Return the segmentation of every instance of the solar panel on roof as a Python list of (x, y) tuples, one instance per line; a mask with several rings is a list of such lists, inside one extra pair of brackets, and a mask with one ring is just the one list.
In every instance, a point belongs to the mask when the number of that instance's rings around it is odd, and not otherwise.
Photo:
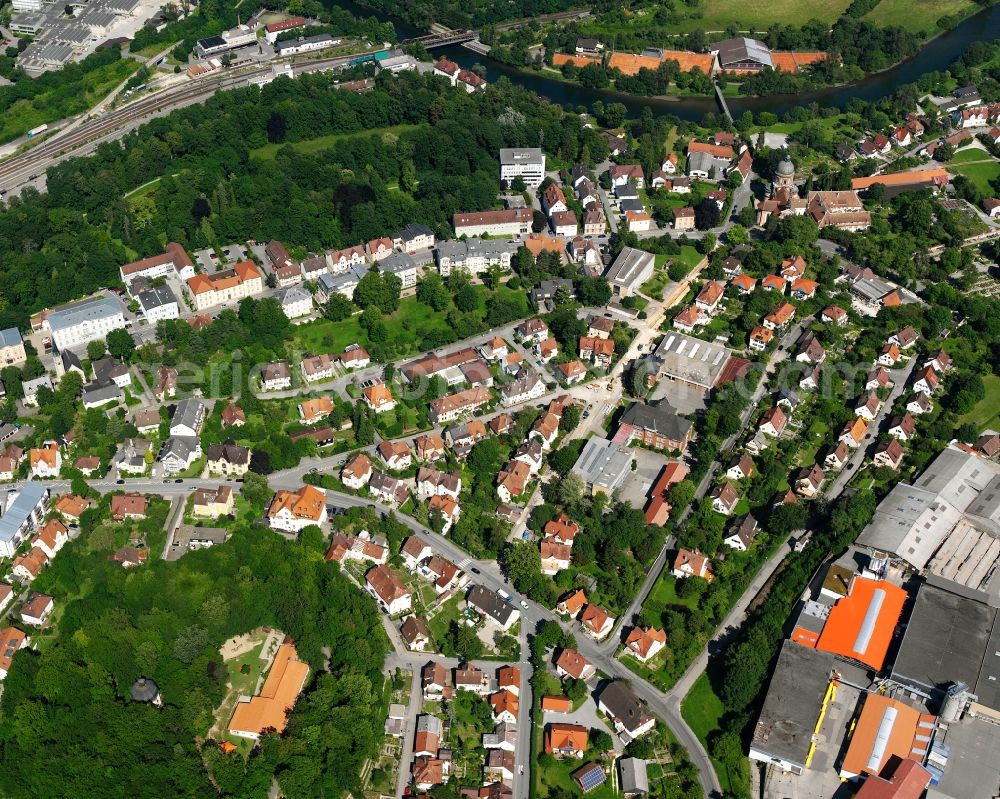
[(603, 772), (600, 768), (594, 768), (581, 775), (580, 782), (584, 789), (585, 790), (589, 790), (605, 782), (605, 776)]

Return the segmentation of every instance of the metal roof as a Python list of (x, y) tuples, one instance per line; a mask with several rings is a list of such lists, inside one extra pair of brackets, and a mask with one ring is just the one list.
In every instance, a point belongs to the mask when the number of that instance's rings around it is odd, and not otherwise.
[(12, 500), (8, 497), (7, 509), (0, 518), (0, 541), (10, 542), (16, 537), (22, 526), (40, 502), (48, 493), (48, 489), (40, 482), (28, 481)]

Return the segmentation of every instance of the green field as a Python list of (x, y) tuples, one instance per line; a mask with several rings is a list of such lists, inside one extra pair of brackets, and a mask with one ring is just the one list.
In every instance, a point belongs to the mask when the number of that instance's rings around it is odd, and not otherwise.
[(995, 160), (986, 151), (978, 147), (969, 146), (957, 152), (948, 163), (950, 164), (963, 164), (971, 162), (986, 162)]
[[(707, 750), (709, 737), (720, 730), (720, 721), (724, 713), (724, 705), (712, 688), (707, 673), (702, 673), (694, 683), (691, 690), (682, 702), (682, 717)], [(731, 791), (731, 782), (729, 773), (717, 759), (711, 758), (714, 767), (724, 790)]]
[(924, 31), (933, 35), (939, 32), (936, 23), (941, 17), (966, 13), (976, 5), (969, 0), (940, 0), (932, 3), (924, 0), (881, 0), (873, 10), (866, 15), (865, 19), (881, 25), (899, 25), (911, 31)]
[(986, 429), (1000, 430), (1000, 376), (994, 375), (983, 376), (983, 381), (986, 391), (986, 396), (971, 411), (960, 418), (960, 422), (974, 424), (980, 432)]
[(373, 135), (392, 135), (397, 136), (406, 131), (416, 129), (419, 125), (405, 124), (383, 128), (379, 128), (344, 134), (330, 134), (297, 142), (286, 142), (269, 144), (250, 151), (251, 156), (267, 160), (273, 160), (280, 149), (285, 146), (290, 146), (299, 152), (308, 154), (322, 151), (331, 147), (340, 140)]
[(1000, 162), (991, 160), (978, 163), (968, 163), (953, 167), (949, 165), (948, 170), (953, 173), (964, 175), (983, 192), (989, 196), (997, 193), (990, 183), (1000, 177)]
[(796, 0), (707, 0), (700, 7), (700, 17), (682, 21), (678, 27), (682, 32), (697, 29), (708, 31), (722, 31), (735, 21), (744, 31), (753, 27), (759, 30), (765, 30), (775, 22), (800, 27), (811, 19), (817, 19), (832, 24), (850, 4), (850, 0), (834, 0), (821, 4)]

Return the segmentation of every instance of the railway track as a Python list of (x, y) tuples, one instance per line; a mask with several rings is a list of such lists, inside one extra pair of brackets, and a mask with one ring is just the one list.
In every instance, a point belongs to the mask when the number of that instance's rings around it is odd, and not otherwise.
[[(206, 79), (194, 86), (187, 86), (154, 94), (84, 123), (67, 134), (49, 139), (0, 163), (0, 187), (9, 190), (34, 179), (55, 163), (72, 156), (82, 148), (108, 139), (110, 135), (119, 132), (124, 135), (135, 127), (135, 123), (168, 109), (208, 98), (218, 91), (246, 86), (248, 79), (269, 73), (272, 68), (269, 64), (266, 69)], [(296, 74), (318, 71), (343, 65), (367, 53), (300, 61), (295, 64)]]

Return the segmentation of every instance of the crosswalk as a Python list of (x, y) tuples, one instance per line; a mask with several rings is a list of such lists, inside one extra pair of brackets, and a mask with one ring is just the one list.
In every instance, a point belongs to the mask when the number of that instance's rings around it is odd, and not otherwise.
[(468, 568), (473, 562), (471, 558), (465, 558), (457, 564), (458, 568), (464, 571), (468, 569)]

